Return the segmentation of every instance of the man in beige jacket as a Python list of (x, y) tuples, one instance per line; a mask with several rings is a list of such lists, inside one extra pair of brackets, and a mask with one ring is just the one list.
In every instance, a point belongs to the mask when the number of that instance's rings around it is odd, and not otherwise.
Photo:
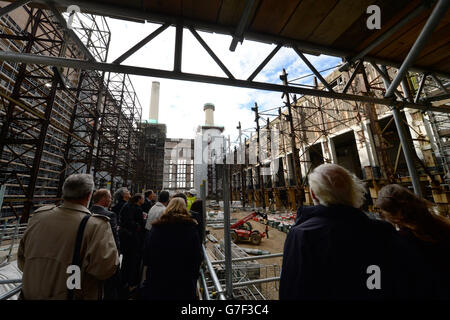
[(72, 264), (78, 228), (82, 219), (87, 215), (92, 216), (87, 221), (82, 240), (80, 252), (80, 279), (81, 289), (74, 289), (74, 299), (101, 299), (103, 282), (115, 273), (119, 263), (117, 248), (108, 222), (109, 218), (102, 215), (91, 214), (87, 208), (94, 188), (94, 182), (92, 176), (87, 174), (73, 174), (66, 179), (63, 186), (63, 204), (59, 206), (45, 206), (35, 211), (33, 216), (30, 220), (26, 231), (20, 243), (18, 254), (18, 266), (23, 271), (22, 286), (23, 298), (27, 300), (36, 299), (68, 299), (68, 278), (74, 275), (67, 269)]

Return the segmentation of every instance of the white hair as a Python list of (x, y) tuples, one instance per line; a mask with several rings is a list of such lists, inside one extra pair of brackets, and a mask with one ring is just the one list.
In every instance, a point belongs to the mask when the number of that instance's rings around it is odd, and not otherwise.
[(80, 200), (84, 199), (91, 194), (94, 189), (94, 183), (93, 176), (89, 174), (71, 174), (65, 181), (62, 188), (62, 196), (64, 200)]
[(322, 164), (313, 170), (313, 171), (308, 177), (310, 187), (316, 197), (323, 206), (340, 205), (346, 205), (359, 208), (363, 205), (365, 197), (365, 188), (364, 183), (346, 169), (336, 164)]
[(126, 191), (128, 191), (129, 190), (125, 187), (122, 187), (118, 189), (114, 194), (114, 202), (117, 203), (121, 201), (122, 199), (123, 201), (123, 197)]

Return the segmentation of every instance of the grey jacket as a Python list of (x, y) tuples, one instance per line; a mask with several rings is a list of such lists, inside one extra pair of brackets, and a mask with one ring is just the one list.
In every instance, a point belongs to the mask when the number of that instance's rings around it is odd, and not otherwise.
[(159, 219), (164, 212), (166, 208), (162, 203), (158, 202), (156, 202), (154, 206), (150, 209), (149, 213), (148, 213), (146, 222), (145, 229), (150, 230), (151, 230), (152, 226), (152, 223)]

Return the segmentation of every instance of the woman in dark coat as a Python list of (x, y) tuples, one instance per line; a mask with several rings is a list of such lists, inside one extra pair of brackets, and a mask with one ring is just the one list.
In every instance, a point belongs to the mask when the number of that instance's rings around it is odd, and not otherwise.
[(391, 184), (384, 187), (379, 191), (376, 206), (381, 209), (381, 216), (398, 227), (399, 233), (419, 255), (421, 260), (410, 264), (410, 268), (420, 268), (420, 285), (415, 288), (423, 298), (434, 299), (450, 299), (450, 224), (450, 220), (433, 212), (433, 204), (428, 201), (417, 196), (404, 187), (395, 184)]
[(122, 278), (124, 287), (135, 287), (139, 285), (141, 276), (141, 264), (145, 222), (143, 218), (143, 212), (141, 206), (144, 202), (144, 198), (142, 194), (135, 194), (123, 207), (121, 213), (121, 219), (119, 232), (121, 247), (123, 255), (122, 268)]
[(144, 251), (144, 263), (147, 267), (146, 279), (141, 294), (141, 299), (156, 300), (193, 300), (197, 299), (196, 288), (196, 283), (199, 276), (199, 271), (202, 260), (201, 244), (197, 228), (197, 222), (189, 216), (184, 200), (180, 198), (174, 198), (169, 203), (163, 215), (155, 222), (146, 237)]

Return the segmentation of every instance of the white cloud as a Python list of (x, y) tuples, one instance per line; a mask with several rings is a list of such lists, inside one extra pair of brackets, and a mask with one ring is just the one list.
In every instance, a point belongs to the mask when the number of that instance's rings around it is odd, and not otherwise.
[[(225, 134), (230, 135), (233, 141), (237, 136), (236, 126), (240, 120), (243, 129), (255, 127), (254, 115), (250, 108), (257, 102), (261, 111), (283, 105), (281, 93), (183, 81), (135, 76), (130, 76), (143, 108), (143, 119), (148, 119), (151, 85), (152, 81), (160, 81), (160, 99), (159, 122), (167, 124), (167, 136), (173, 138), (193, 138), (197, 126), (204, 123), (203, 105), (209, 101), (215, 105), (215, 124), (225, 126)], [(199, 32), (200, 35), (236, 78), (246, 79), (276, 46), (249, 41), (245, 41), (238, 45), (234, 53), (228, 50), (232, 37), (211, 33)], [(169, 70), (173, 68), (175, 29), (170, 27), (125, 61), (122, 64)], [(158, 25), (148, 23), (144, 24), (117, 20), (108, 18), (112, 36), (108, 60), (113, 61), (136, 43), (158, 28)], [(182, 66), (182, 72), (205, 74), (224, 77), (223, 72), (188, 30), (184, 28)], [(289, 74), (289, 80), (311, 73), (293, 50), (288, 48), (282, 48), (255, 79), (257, 81), (281, 84), (279, 76), (284, 67)], [(314, 56), (306, 55), (319, 71), (339, 63), (339, 59), (323, 56)], [(303, 79), (302, 83), (311, 83), (312, 77)], [(276, 109), (270, 113), (277, 114)]]

